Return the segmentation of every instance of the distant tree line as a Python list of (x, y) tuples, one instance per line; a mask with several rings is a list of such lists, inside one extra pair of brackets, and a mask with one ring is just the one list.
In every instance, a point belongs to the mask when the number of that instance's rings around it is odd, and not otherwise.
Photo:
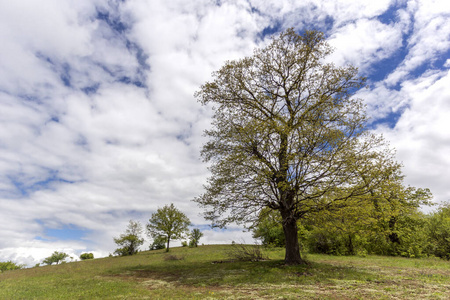
[[(147, 226), (147, 235), (154, 241), (150, 246), (150, 250), (166, 249), (167, 253), (169, 251), (170, 241), (185, 238), (190, 238), (189, 247), (197, 247), (200, 239), (203, 235), (200, 230), (196, 228), (189, 232), (190, 221), (185, 214), (180, 211), (171, 204), (158, 209), (151, 217)], [(113, 238), (115, 243), (119, 246), (113, 253), (119, 256), (124, 256), (133, 255), (139, 252), (139, 248), (144, 242), (142, 225), (138, 221), (130, 220), (125, 232), (118, 237)], [(45, 258), (42, 262), (43, 265), (48, 265), (64, 263), (67, 258), (74, 259), (64, 252), (54, 251), (50, 256)], [(24, 268), (24, 265), (17, 264), (11, 261), (0, 262), (0, 272)], [(95, 258), (93, 253), (82, 253), (79, 258), (82, 260), (87, 260)], [(41, 265), (39, 262), (36, 267)]]
[[(189, 227), (191, 223), (189, 219), (184, 213), (179, 210), (172, 204), (170, 204), (158, 209), (154, 214), (152, 214), (146, 227), (147, 231), (147, 235), (151, 238), (152, 242), (149, 249), (152, 250), (164, 249), (168, 252), (170, 248), (170, 241), (188, 238), (190, 238), (189, 247), (197, 247), (200, 239), (203, 235), (200, 230), (196, 228), (189, 232)], [(117, 255), (122, 256), (132, 255), (137, 253), (144, 242), (144, 238), (142, 238), (143, 230), (142, 225), (138, 222), (130, 220), (126, 231), (118, 237), (114, 238), (114, 242), (120, 247), (113, 252)], [(183, 243), (187, 245), (187, 241)]]

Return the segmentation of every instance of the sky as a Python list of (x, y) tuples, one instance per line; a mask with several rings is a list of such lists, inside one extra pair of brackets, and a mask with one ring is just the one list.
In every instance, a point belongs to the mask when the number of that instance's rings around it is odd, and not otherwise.
[(201, 215), (202, 210), (191, 200), (202, 193), (208, 174), (207, 165), (200, 160), (199, 152), (206, 139), (202, 134), (211, 122), (211, 107), (201, 107), (193, 95), (226, 61), (252, 55), (254, 48), (265, 46), (273, 35), (291, 27), (300, 32), (307, 29), (322, 30), (335, 51), (329, 58), (337, 65), (353, 64), (368, 80), (368, 86), (355, 94), (367, 104), (371, 130), (384, 136), (397, 151), (397, 160), (404, 164), (405, 184), (431, 190), (436, 203), (450, 200), (450, 3), (446, 0), (368, 0), (352, 1), (308, 0), (304, 1), (274, 0), (197, 0), (193, 1), (165, 0), (45, 0), (0, 0), (0, 261), (10, 260), (32, 266), (40, 262), (54, 251), (63, 251), (76, 258), (82, 253), (91, 252), (97, 257), (106, 256), (117, 248), (112, 239), (124, 231), (130, 218), (145, 225), (153, 212), (171, 202), (189, 217), (195, 228), (200, 228), (205, 235), (199, 242), (207, 244), (252, 241), (250, 233), (233, 224), (226, 230), (213, 230)]

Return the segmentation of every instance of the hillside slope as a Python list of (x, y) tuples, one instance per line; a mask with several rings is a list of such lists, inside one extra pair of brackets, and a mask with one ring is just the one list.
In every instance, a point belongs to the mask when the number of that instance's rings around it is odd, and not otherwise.
[(231, 261), (227, 254), (233, 246), (229, 245), (209, 245), (196, 248), (173, 248), (168, 254), (162, 250), (141, 252), (137, 255), (128, 257), (111, 257), (5, 272), (0, 275), (0, 299), (208, 299), (362, 299), (396, 298), (403, 299), (420, 298), (446, 299), (450, 293), (450, 263), (439, 259), (413, 259), (371, 256), (367, 257), (336, 257), (321, 255), (308, 255), (309, 265), (301, 266), (284, 266), (283, 261), (284, 249), (275, 249), (265, 252), (270, 260), (255, 262)]

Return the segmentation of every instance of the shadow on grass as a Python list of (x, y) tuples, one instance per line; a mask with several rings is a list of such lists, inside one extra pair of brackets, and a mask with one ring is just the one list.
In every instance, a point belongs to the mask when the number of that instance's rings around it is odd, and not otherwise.
[(353, 281), (376, 281), (378, 276), (359, 269), (352, 266), (336, 266), (324, 263), (311, 262), (307, 265), (290, 266), (286, 266), (282, 260), (274, 260), (255, 262), (232, 262), (214, 263), (213, 261), (207, 262), (192, 262), (181, 260), (175, 261), (167, 261), (162, 264), (152, 264), (121, 268), (115, 270), (115, 276), (118, 276), (136, 280), (161, 280), (178, 285), (207, 286), (218, 286), (223, 285), (236, 286), (250, 284), (261, 285), (265, 284), (274, 285), (279, 285), (286, 284), (293, 285), (312, 284), (316, 283), (327, 284), (335, 283), (340, 280)]

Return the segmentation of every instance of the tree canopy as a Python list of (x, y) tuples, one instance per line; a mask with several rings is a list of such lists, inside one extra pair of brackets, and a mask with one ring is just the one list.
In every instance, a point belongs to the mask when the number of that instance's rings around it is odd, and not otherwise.
[(176, 208), (173, 203), (169, 205), (165, 205), (163, 208), (159, 208), (151, 217), (147, 226), (147, 230), (149, 235), (154, 239), (159, 239), (164, 238), (167, 242), (166, 252), (169, 252), (170, 241), (180, 239), (184, 237), (188, 234), (188, 227), (191, 223), (187, 216)]
[(348, 200), (367, 195), (401, 166), (393, 160), (394, 153), (387, 146), (383, 138), (370, 133), (366, 127), (367, 118), (362, 100), (353, 97), (354, 93), (365, 84), (365, 79), (357, 75), (357, 70), (354, 66), (338, 67), (324, 60), (332, 51), (322, 32), (308, 31), (298, 35), (292, 28), (273, 38), (267, 47), (255, 50), (253, 56), (226, 62), (222, 68), (212, 74), (213, 81), (203, 84), (195, 96), (202, 105), (213, 105), (212, 129), (204, 131), (209, 140), (203, 147), (201, 154), (204, 160), (210, 163), (211, 174), (205, 187), (205, 192), (194, 200), (206, 209), (205, 215), (214, 225), (222, 227), (231, 222), (241, 223), (256, 222), (262, 209), (267, 208), (278, 211), (282, 221), (286, 250), (285, 263), (290, 264), (304, 263), (300, 254), (297, 233), (297, 220), (315, 212), (343, 208)]

